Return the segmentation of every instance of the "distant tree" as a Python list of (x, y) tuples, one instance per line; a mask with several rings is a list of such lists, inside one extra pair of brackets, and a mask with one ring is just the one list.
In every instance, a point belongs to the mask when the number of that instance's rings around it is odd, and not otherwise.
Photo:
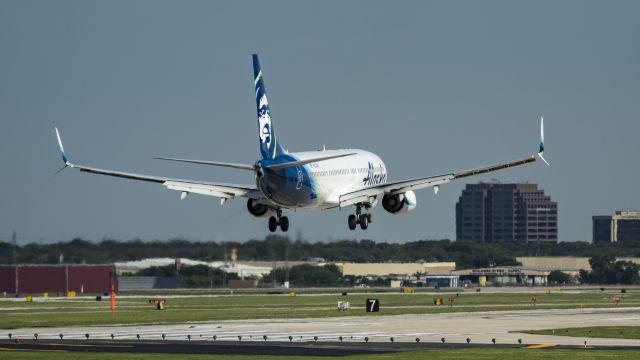
[(587, 270), (583, 269), (580, 269), (579, 272), (579, 282), (582, 284), (588, 284), (592, 283), (591, 276), (591, 272)]
[(591, 268), (590, 283), (605, 284), (616, 283), (615, 274), (615, 256), (611, 254), (604, 254), (600, 255), (596, 255), (589, 259), (589, 261)]
[(606, 254), (602, 255), (597, 255), (589, 259), (592, 271), (580, 270), (580, 282), (596, 284), (640, 284), (640, 266), (631, 262), (625, 261), (616, 261), (614, 254)]
[[(156, 257), (181, 258), (208, 261), (223, 261), (232, 247), (237, 247), (239, 260), (283, 261), (287, 258), (292, 261), (305, 260), (312, 257), (322, 257), (328, 261), (361, 262), (415, 262), (419, 261), (436, 262), (456, 262), (457, 268), (464, 269), (481, 267), (518, 265), (516, 256), (581, 256), (593, 258), (595, 264), (593, 278), (589, 275), (590, 282), (608, 283), (634, 280), (632, 266), (621, 264), (617, 265), (602, 256), (640, 256), (640, 247), (637, 242), (598, 243), (576, 242), (565, 242), (554, 244), (531, 244), (508, 241), (492, 243), (481, 243), (469, 241), (433, 240), (419, 240), (403, 243), (388, 243), (369, 240), (338, 240), (330, 242), (313, 242), (300, 239), (293, 241), (283, 235), (270, 235), (262, 239), (255, 239), (244, 242), (202, 242), (179, 238), (164, 241), (135, 239), (126, 241), (107, 239), (97, 242), (76, 238), (70, 241), (47, 244), (32, 243), (20, 246), (17, 253), (19, 263), (49, 264), (58, 262), (59, 254), (64, 254), (65, 263), (107, 263), (137, 260)], [(11, 263), (12, 246), (8, 241), (0, 242), (0, 263)]]
[(175, 265), (171, 264), (172, 265), (160, 266), (153, 266), (139, 270), (136, 275), (143, 276), (148, 276), (169, 277), (173, 277), (178, 275), (176, 270)]
[(571, 277), (565, 273), (559, 270), (554, 270), (552, 271), (551, 271), (548, 277), (548, 281), (552, 284), (558, 285), (569, 284), (571, 280)]
[[(331, 264), (323, 266), (318, 266), (307, 264), (303, 264), (301, 265), (294, 266), (289, 269), (289, 277), (290, 285), (294, 287), (327, 287), (340, 285), (343, 280), (340, 271), (336, 266)], [(285, 280), (285, 269), (278, 268), (271, 271), (271, 273), (261, 278), (260, 283), (264, 285), (272, 284), (275, 274), (276, 284), (282, 284)]]

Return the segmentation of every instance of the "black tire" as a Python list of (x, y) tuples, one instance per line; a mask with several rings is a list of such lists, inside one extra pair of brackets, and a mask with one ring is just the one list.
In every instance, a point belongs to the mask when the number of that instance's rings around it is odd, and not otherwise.
[(367, 219), (369, 224), (372, 223), (372, 214), (370, 213), (367, 214)]
[(277, 230), (277, 226), (278, 226), (276, 217), (272, 216), (269, 219), (268, 225), (269, 229), (271, 232), (275, 232)]
[(350, 230), (355, 230), (356, 228), (356, 216), (352, 214), (353, 215), (349, 215), (348, 220), (348, 226)]
[(284, 216), (283, 215), (280, 219), (280, 227), (283, 232), (287, 232), (289, 228), (289, 221), (288, 217)]
[(368, 227), (368, 219), (366, 215), (361, 215), (360, 217), (359, 224), (360, 222), (360, 227), (362, 230), (366, 230)]

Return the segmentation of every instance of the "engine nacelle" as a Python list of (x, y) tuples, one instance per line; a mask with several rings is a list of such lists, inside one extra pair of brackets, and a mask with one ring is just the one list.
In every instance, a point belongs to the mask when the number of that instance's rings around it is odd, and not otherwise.
[(403, 193), (391, 195), (385, 194), (382, 199), (382, 205), (385, 210), (390, 213), (395, 214), (405, 213), (411, 211), (416, 207), (417, 203), (416, 194), (412, 191), (408, 191)]
[(256, 200), (252, 199), (248, 199), (247, 204), (247, 208), (250, 214), (256, 217), (267, 217), (272, 216), (276, 213), (269, 206), (259, 203)]

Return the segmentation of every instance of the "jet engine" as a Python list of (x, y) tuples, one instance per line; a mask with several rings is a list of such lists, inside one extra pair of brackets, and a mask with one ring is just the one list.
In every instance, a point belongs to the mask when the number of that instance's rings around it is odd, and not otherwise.
[(416, 196), (413, 191), (405, 191), (407, 192), (396, 194), (386, 194), (383, 196), (382, 203), (383, 208), (388, 212), (394, 214), (404, 213), (408, 212), (412, 210), (416, 207), (417, 203)]
[(269, 206), (259, 203), (254, 199), (248, 199), (247, 204), (247, 208), (250, 214), (256, 217), (267, 217), (272, 216), (276, 213)]

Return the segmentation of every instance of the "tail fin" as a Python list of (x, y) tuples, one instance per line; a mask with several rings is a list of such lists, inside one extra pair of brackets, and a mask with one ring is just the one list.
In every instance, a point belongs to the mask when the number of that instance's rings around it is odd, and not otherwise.
[(257, 54), (253, 54), (254, 84), (255, 88), (256, 104), (259, 129), (260, 151), (263, 159), (272, 159), (284, 154), (284, 150), (278, 142), (271, 118), (269, 106), (266, 95), (264, 84), (262, 71), (259, 62)]

